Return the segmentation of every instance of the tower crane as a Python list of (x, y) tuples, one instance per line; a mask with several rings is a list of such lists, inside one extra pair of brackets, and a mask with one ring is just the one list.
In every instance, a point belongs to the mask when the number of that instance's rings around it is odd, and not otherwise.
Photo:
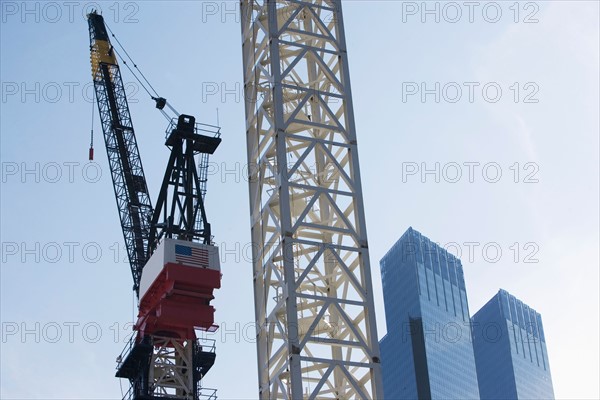
[[(213, 154), (221, 141), (219, 127), (196, 123), (194, 116), (182, 114), (170, 120), (165, 143), (170, 150), (170, 155), (155, 208), (152, 206), (117, 59), (117, 49), (112, 46), (103, 17), (95, 11), (88, 14), (92, 76), (118, 210), (133, 279), (133, 288), (139, 300), (138, 319), (134, 326), (134, 334), (117, 360), (117, 377), (129, 379), (130, 387), (123, 399), (142, 400), (164, 399), (177, 400), (191, 400), (216, 398), (214, 389), (202, 388), (201, 381), (215, 362), (215, 345), (197, 337), (196, 330), (213, 331), (218, 328), (214, 323), (213, 290), (219, 288), (221, 279), (218, 250), (214, 245), (204, 206), (204, 197), (208, 154)], [(155, 96), (156, 107), (162, 111), (167, 103), (166, 99)], [(91, 147), (90, 158), (94, 155)]]

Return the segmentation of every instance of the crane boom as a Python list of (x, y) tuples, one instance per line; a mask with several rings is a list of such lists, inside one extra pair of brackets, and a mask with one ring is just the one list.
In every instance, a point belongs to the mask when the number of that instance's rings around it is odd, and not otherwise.
[(142, 270), (148, 258), (150, 227), (153, 210), (140, 157), (121, 74), (102, 16), (94, 12), (89, 14), (88, 22), (89, 26), (91, 59), (93, 80), (114, 189), (122, 229), (134, 283), (134, 291), (138, 294)]

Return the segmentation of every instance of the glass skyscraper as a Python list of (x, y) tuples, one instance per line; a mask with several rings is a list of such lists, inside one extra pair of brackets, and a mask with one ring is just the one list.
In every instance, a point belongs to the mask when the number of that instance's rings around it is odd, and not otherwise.
[(387, 334), (380, 342), (385, 400), (408, 399), (479, 399), (479, 393), (471, 335), (470, 318), (461, 261), (410, 227), (380, 261), (386, 316)]
[(473, 341), (481, 399), (553, 399), (554, 395), (543, 328), (540, 314), (504, 290), (501, 290), (473, 316)]

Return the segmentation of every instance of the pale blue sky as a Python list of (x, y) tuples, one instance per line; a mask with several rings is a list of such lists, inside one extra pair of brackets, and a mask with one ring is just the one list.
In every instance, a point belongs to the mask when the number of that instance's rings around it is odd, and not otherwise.
[[(421, 12), (421, 2), (345, 1), (344, 12), (380, 338), (386, 333), (378, 261), (410, 225), (441, 245), (459, 244), (472, 315), (502, 287), (542, 313), (556, 398), (599, 398), (598, 178), (599, 40), (598, 2), (481, 2), (469, 22), (469, 10), (460, 1), (462, 16), (454, 24), (455, 10), (440, 2), (440, 22)], [(0, 44), (2, 93), (0, 122), (2, 173), (1, 213), (2, 223), (0, 397), (15, 399), (64, 399), (121, 398), (121, 389), (113, 371), (134, 314), (129, 272), (97, 116), (95, 126), (96, 164), (88, 166), (87, 155), (92, 111), (87, 23), (81, 11), (94, 3), (30, 2), (28, 13), (21, 2), (1, 2)], [(252, 338), (254, 311), (248, 243), (250, 239), (247, 184), (243, 167), (246, 161), (240, 28), (236, 15), (237, 2), (152, 2), (100, 2), (107, 22), (159, 92), (180, 110), (214, 124), (218, 107), (224, 141), (212, 160), (207, 207), (216, 242), (222, 246), (223, 285), (214, 302), (222, 329), (217, 335), (217, 360), (204, 385), (217, 388), (221, 399), (256, 398), (256, 350)], [(163, 145), (165, 121), (122, 65), (138, 142), (154, 202), (169, 152)], [(408, 89), (434, 88), (439, 81), (440, 102), (434, 95), (409, 94)], [(434, 169), (439, 162), (439, 183), (434, 174), (421, 175), (423, 168)], [(503, 12), (496, 23), (488, 22), (495, 18), (495, 3)], [(456, 86), (462, 89), (462, 97), (454, 104)], [(492, 102), (497, 86), (503, 91), (497, 102)], [(469, 84), (474, 88), (473, 102), (468, 101)], [(463, 176), (453, 184), (458, 164)], [(117, 262), (114, 243), (121, 245)], [(470, 183), (468, 165), (475, 169)], [(493, 184), (497, 169), (503, 175)]]

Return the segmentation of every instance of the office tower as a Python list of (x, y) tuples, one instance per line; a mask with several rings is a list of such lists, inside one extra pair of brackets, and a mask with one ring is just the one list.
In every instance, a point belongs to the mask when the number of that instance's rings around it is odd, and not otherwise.
[(543, 327), (540, 314), (504, 290), (500, 291), (473, 316), (473, 341), (481, 399), (553, 399), (554, 396)]
[(479, 399), (479, 394), (471, 336), (470, 318), (462, 266), (460, 260), (410, 227), (380, 261), (386, 314), (387, 334), (380, 343), (385, 400), (406, 399)]

